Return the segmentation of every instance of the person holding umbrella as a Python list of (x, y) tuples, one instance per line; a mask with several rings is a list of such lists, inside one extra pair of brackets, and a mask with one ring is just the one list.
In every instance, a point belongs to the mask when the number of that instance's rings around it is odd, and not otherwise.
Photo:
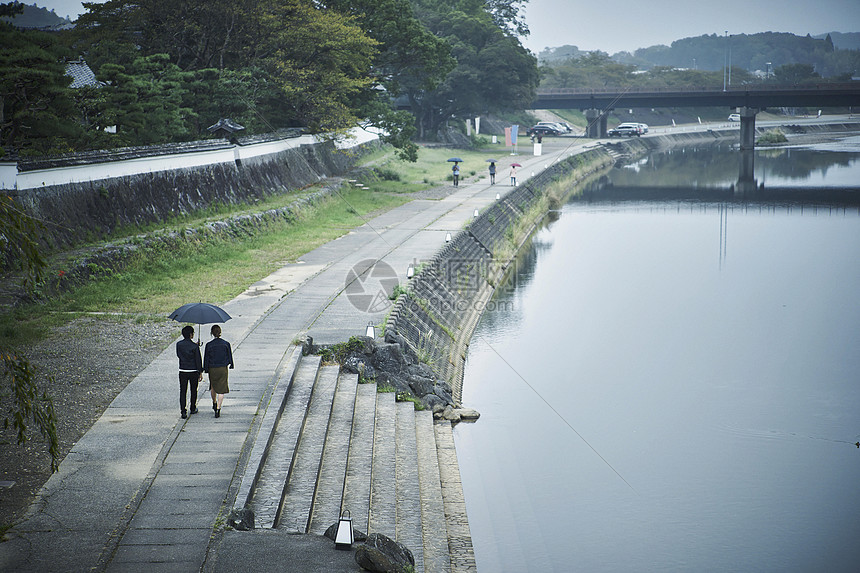
[(207, 343), (204, 350), (203, 369), (209, 376), (211, 395), (216, 418), (219, 418), (224, 398), (224, 394), (229, 393), (228, 378), (228, 368), (234, 368), (232, 353), (230, 343), (221, 338), (221, 327), (216, 324), (211, 327), (211, 334), (214, 339)]
[(187, 418), (186, 395), (190, 384), (190, 413), (195, 415), (198, 411), (196, 405), (198, 384), (202, 377), (203, 369), (199, 345), (193, 341), (194, 327), (187, 325), (181, 330), (183, 339), (176, 343), (176, 352), (179, 362), (180, 403), (182, 420)]
[(453, 184), (454, 187), (458, 187), (458, 184), (460, 172), (459, 164), (455, 162), (452, 168)]
[(510, 173), (511, 186), (515, 186), (517, 185), (516, 176), (516, 168), (520, 166), (520, 164), (516, 163), (512, 163), (511, 166), (511, 175)]

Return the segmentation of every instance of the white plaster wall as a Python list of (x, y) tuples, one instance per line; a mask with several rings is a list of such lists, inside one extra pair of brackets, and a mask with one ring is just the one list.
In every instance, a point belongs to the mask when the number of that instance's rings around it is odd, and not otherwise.
[[(231, 163), (240, 160), (276, 154), (285, 150), (322, 141), (315, 136), (305, 135), (299, 137), (241, 146), (237, 145), (223, 149), (114, 161), (76, 166), (36, 170), (18, 173), (15, 163), (0, 163), (0, 189), (23, 190), (47, 186), (94, 181), (105, 179), (224, 163)], [(351, 131), (356, 136), (337, 142), (338, 148), (350, 148), (377, 139), (377, 132), (356, 128)]]

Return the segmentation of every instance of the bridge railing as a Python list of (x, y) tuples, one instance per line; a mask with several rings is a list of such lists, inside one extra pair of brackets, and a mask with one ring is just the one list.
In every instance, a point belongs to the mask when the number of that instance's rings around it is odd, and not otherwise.
[(804, 90), (856, 92), (860, 91), (860, 82), (849, 82), (829, 83), (824, 82), (812, 84), (776, 84), (754, 83), (729, 86), (724, 90), (722, 86), (684, 86), (662, 87), (619, 87), (575, 88), (547, 88), (538, 90), (537, 96), (607, 94), (630, 93), (642, 94), (657, 93), (702, 92), (702, 93), (731, 91), (732, 92), (765, 91), (772, 91), (776, 92)]

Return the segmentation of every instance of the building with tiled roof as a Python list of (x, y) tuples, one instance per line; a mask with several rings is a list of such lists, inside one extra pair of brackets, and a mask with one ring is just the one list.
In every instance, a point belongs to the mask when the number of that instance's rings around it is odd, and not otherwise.
[(89, 86), (102, 87), (104, 84), (96, 79), (94, 72), (90, 68), (83, 59), (66, 62), (65, 74), (73, 79), (69, 87), (74, 89)]

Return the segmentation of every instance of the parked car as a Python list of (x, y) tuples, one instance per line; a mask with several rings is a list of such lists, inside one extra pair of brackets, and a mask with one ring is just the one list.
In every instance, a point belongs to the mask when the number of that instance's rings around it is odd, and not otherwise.
[(637, 137), (641, 136), (640, 129), (638, 124), (621, 124), (615, 128), (608, 130), (607, 134), (609, 137), (622, 136), (630, 136), (628, 137), (637, 136)]
[(735, 113), (728, 115), (728, 121), (733, 122), (739, 122), (740, 120), (740, 115), (736, 113)]
[(526, 136), (533, 137), (539, 135), (544, 136), (551, 135), (555, 136), (561, 134), (557, 128), (546, 125), (542, 125), (538, 124), (530, 128), (526, 132)]
[(535, 125), (551, 127), (556, 130), (561, 134), (568, 132), (564, 125), (558, 122), (539, 122)]
[(634, 128), (638, 129), (640, 135), (648, 132), (648, 125), (643, 123), (624, 122), (618, 125), (617, 128), (622, 128), (620, 127), (626, 128), (630, 126)]

